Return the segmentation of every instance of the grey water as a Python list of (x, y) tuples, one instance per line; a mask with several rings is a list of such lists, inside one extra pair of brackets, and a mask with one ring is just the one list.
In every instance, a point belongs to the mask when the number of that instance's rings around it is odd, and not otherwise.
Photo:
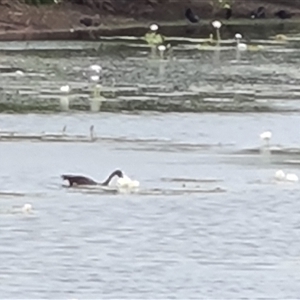
[[(179, 97), (189, 100), (196, 88), (211, 99), (221, 97), (219, 92), (245, 91), (256, 91), (256, 100), (269, 102), (273, 105), (296, 108), (294, 113), (207, 113), (199, 114), (167, 113), (111, 113), (5, 114), (0, 114), (0, 283), (0, 299), (217, 299), (283, 299), (298, 298), (300, 294), (299, 195), (299, 183), (279, 183), (274, 180), (274, 173), (279, 169), (300, 175), (299, 114), (299, 72), (297, 63), (300, 57), (298, 43), (294, 41), (277, 46), (270, 44), (262, 51), (241, 53), (241, 64), (234, 63), (235, 49), (222, 50), (220, 54), (220, 66), (212, 66), (213, 52), (174, 45), (174, 60), (164, 62), (164, 71), (158, 76), (160, 63), (148, 60), (149, 49), (127, 44), (118, 45), (93, 43), (60, 43), (61, 49), (48, 42), (33, 44), (7, 43), (0, 55), (0, 81), (1, 95), (11, 95), (6, 101), (28, 101), (40, 97), (39, 101), (52, 101), (51, 95), (58, 93), (61, 85), (70, 84), (73, 97), (87, 95), (87, 69), (92, 64), (100, 64), (103, 69), (102, 81), (104, 88), (115, 88), (116, 94), (113, 101), (135, 97), (142, 101), (143, 97), (163, 98), (167, 101)], [(87, 175), (100, 181), (116, 168), (122, 169), (131, 177), (141, 182), (139, 192), (125, 194), (83, 189), (69, 189), (64, 187), (60, 175), (66, 173)], [(1, 131), (12, 131), (24, 133), (59, 132), (66, 124), (69, 135), (88, 135), (90, 126), (94, 125), (97, 140), (93, 142), (77, 142), (1, 139)], [(272, 130), (271, 154), (260, 153), (262, 142), (259, 138), (260, 132)], [(33, 204), (33, 212), (25, 215), (20, 208), (27, 203)], [(23, 69), (24, 75), (14, 74), (16, 69)]]
[[(86, 114), (37, 115), (1, 115), (0, 130), (32, 132), (42, 131), (57, 132), (66, 124), (68, 133), (86, 133), (93, 123), (99, 141), (95, 143), (0, 142), (1, 167), (0, 172), (1, 192), (13, 192), (21, 194), (0, 196), (1, 257), (0, 294), (2, 299), (117, 299), (171, 299), (202, 299), (267, 298), (278, 299), (297, 298), (300, 292), (299, 277), (299, 184), (277, 184), (272, 177), (278, 168), (299, 174), (299, 167), (284, 164), (290, 153), (284, 150), (282, 155), (272, 155), (267, 161), (260, 154), (236, 153), (243, 150), (260, 148), (259, 133), (271, 129), (273, 133), (271, 144), (281, 145), (282, 149), (295, 148), (300, 150), (298, 125), (300, 120), (299, 114), (107, 114)], [(62, 173), (83, 174), (101, 180), (116, 168), (120, 168), (141, 183), (140, 191), (133, 194), (90, 193), (84, 190), (63, 188), (60, 177)], [(32, 214), (10, 213), (21, 208), (26, 203), (31, 203), (34, 209)]]

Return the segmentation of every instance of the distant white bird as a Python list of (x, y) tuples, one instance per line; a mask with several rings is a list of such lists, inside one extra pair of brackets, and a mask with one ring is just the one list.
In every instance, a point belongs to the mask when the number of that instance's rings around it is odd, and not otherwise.
[(69, 93), (70, 89), (69, 85), (64, 85), (66, 86), (61, 86), (60, 89), (60, 91), (65, 93)]
[(32, 205), (30, 204), (25, 204), (22, 208), (22, 212), (25, 213), (31, 213), (32, 211)]
[(164, 57), (164, 53), (166, 50), (166, 46), (164, 45), (159, 45), (158, 48), (160, 55), (161, 59), (165, 58)]
[(93, 75), (89, 78), (93, 81), (99, 81), (99, 78), (101, 78), (97, 75)]
[(159, 27), (158, 26), (157, 24), (151, 24), (150, 26), (150, 30), (153, 31), (157, 31)]
[(102, 69), (103, 68), (99, 65), (91, 65), (90, 68), (91, 70), (96, 72), (99, 73)]
[(298, 182), (299, 180), (298, 176), (295, 174), (291, 173), (287, 173), (285, 177), (286, 181), (293, 182)]
[(300, 181), (299, 180), (298, 176), (296, 174), (290, 173), (285, 174), (282, 170), (279, 170), (275, 172), (275, 179), (279, 181), (296, 182)]
[(246, 51), (248, 48), (247, 44), (243, 43), (240, 42), (242, 38), (242, 35), (239, 33), (237, 33), (235, 34), (236, 44), (237, 42), (236, 46), (238, 51)]
[(166, 46), (164, 45), (160, 45), (159, 44), (158, 49), (160, 52), (164, 52), (166, 50)]
[(260, 139), (264, 141), (268, 144), (270, 140), (272, 137), (272, 132), (268, 131), (266, 131), (260, 134)]
[(220, 21), (216, 20), (212, 22), (212, 26), (216, 29), (220, 29), (222, 25), (222, 23)]
[(24, 72), (20, 70), (18, 70), (14, 73), (19, 76), (23, 76), (24, 74)]
[(281, 181), (283, 181), (285, 178), (285, 173), (281, 170), (279, 170), (275, 172), (275, 179)]

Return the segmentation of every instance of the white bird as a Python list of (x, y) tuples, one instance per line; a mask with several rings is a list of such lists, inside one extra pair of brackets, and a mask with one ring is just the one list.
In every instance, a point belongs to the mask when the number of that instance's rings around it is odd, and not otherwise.
[(97, 75), (93, 75), (89, 78), (93, 81), (99, 81), (99, 76)]
[(299, 180), (298, 176), (296, 174), (290, 173), (285, 174), (282, 170), (279, 170), (275, 172), (275, 179), (279, 181), (296, 182), (300, 181)]
[(28, 204), (25, 204), (22, 208), (22, 212), (25, 213), (31, 213), (32, 211), (32, 205), (27, 203)]
[(164, 53), (166, 49), (166, 46), (164, 45), (159, 45), (158, 48), (160, 55), (161, 59), (165, 58), (164, 57)]
[(298, 176), (295, 174), (291, 173), (287, 173), (285, 177), (286, 181), (293, 182), (298, 182), (299, 180)]
[(60, 89), (60, 91), (65, 93), (69, 93), (70, 89), (69, 85), (64, 85), (66, 86), (61, 86)]
[(19, 76), (23, 76), (24, 74), (24, 72), (20, 70), (18, 70), (14, 73)]
[(117, 187), (123, 189), (134, 189), (139, 187), (140, 185), (140, 184), (137, 180), (133, 180), (127, 176), (128, 175), (123, 174), (123, 177), (118, 178), (117, 183)]
[(102, 70), (102, 67), (99, 65), (92, 65), (91, 64), (90, 69), (98, 73)]
[(248, 48), (247, 44), (243, 43), (240, 42), (242, 38), (242, 35), (240, 33), (236, 33), (235, 36), (235, 37), (237, 44), (236, 43), (237, 50), (242, 51), (246, 51)]
[(260, 139), (268, 142), (272, 137), (272, 132), (268, 131), (266, 131), (260, 134)]
[(285, 178), (285, 173), (281, 170), (279, 170), (275, 172), (275, 179), (281, 181), (283, 181)]
[(166, 46), (164, 45), (160, 45), (159, 44), (158, 49), (160, 52), (164, 52), (166, 50)]
[(150, 26), (150, 30), (153, 31), (157, 31), (159, 27), (158, 26), (157, 24), (151, 24)]
[(212, 26), (216, 29), (220, 29), (222, 25), (222, 23), (220, 21), (216, 20), (212, 22)]

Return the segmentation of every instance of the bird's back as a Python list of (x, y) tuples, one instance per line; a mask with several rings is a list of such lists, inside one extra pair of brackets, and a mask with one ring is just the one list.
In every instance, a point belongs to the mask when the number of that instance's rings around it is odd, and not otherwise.
[(71, 186), (76, 185), (94, 185), (98, 184), (97, 182), (90, 178), (84, 176), (76, 175), (62, 175), (62, 179), (65, 180), (69, 181), (69, 185)]

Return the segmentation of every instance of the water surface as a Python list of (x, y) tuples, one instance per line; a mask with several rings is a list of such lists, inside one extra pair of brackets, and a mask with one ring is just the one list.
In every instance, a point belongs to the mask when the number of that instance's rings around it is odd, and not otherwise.
[[(101, 114), (54, 115), (1, 115), (0, 129), (24, 132), (58, 132), (66, 124), (68, 134), (87, 134), (89, 126), (93, 124), (99, 141), (92, 143), (36, 142), (0, 142), (1, 170), (1, 191), (12, 191), (23, 195), (1, 196), (0, 209), (1, 244), (0, 249), (2, 263), (0, 296), (6, 299), (50, 298), (55, 299), (100, 299), (207, 298), (211, 299), (258, 298), (286, 299), (298, 297), (300, 291), (299, 278), (299, 213), (298, 204), (299, 184), (277, 184), (272, 177), (278, 168), (299, 174), (299, 167), (284, 163), (289, 157), (296, 158), (287, 149), (292, 148), (299, 149), (298, 133), (299, 116), (295, 114), (158, 114)], [(80, 173), (101, 180), (116, 168), (120, 168), (141, 182), (140, 192), (133, 194), (109, 194), (67, 189), (61, 186), (60, 174), (65, 173)], [(267, 158), (256, 152), (246, 152), (260, 147), (259, 133), (269, 129), (273, 132), (272, 145), (279, 145), (282, 152)], [(24, 203), (32, 203), (35, 212), (28, 215), (21, 214), (20, 209)]]

